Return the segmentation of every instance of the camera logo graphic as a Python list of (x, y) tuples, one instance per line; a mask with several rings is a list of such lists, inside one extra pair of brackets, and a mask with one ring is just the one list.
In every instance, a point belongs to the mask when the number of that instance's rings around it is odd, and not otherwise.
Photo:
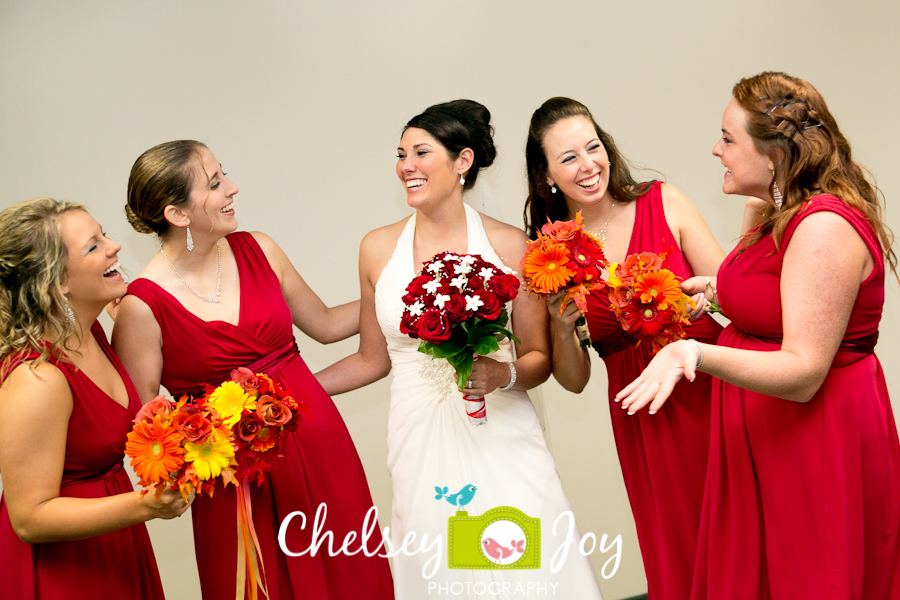
[(505, 506), (500, 506), (487, 511), (481, 516), (469, 516), (467, 511), (458, 511), (455, 516), (449, 517), (448, 532), (448, 568), (453, 569), (474, 569), (495, 570), (518, 569), (540, 569), (540, 519), (532, 518), (516, 508)]

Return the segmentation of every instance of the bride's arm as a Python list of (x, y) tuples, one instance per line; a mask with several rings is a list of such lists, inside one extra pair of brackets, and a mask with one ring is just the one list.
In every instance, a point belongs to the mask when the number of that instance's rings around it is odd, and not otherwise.
[[(516, 382), (513, 389), (527, 390), (539, 385), (548, 379), (551, 369), (548, 313), (544, 299), (521, 288), (513, 304), (512, 320), (514, 333), (521, 341), (516, 346), (518, 359), (513, 363), (516, 371)], [(485, 219), (485, 226), (492, 244), (508, 268), (517, 269), (527, 247), (527, 239), (524, 232), (508, 225)], [(485, 395), (509, 383), (511, 374), (507, 364), (485, 357), (480, 357), (474, 364), (472, 378), (473, 387), (464, 389), (466, 394)]]
[(393, 248), (394, 244), (384, 245), (385, 231), (377, 230), (365, 235), (360, 247), (359, 271), (361, 294), (359, 321), (360, 338), (358, 351), (315, 374), (320, 383), (330, 395), (340, 394), (367, 385), (384, 377), (389, 373), (391, 365), (384, 336), (377, 321), (375, 309), (375, 284), (387, 260), (382, 256), (385, 247)]
[(324, 344), (340, 341), (358, 333), (360, 324), (360, 300), (329, 308), (306, 283), (281, 248), (266, 234), (259, 232), (252, 232), (280, 281), (283, 294), (291, 312), (294, 325), (306, 334), (317, 341)]

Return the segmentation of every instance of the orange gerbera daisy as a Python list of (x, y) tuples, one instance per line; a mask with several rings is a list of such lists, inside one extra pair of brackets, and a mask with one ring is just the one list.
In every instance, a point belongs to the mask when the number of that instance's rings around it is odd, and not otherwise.
[(183, 456), (184, 450), (180, 445), (183, 437), (174, 427), (162, 425), (160, 415), (155, 415), (152, 423), (144, 421), (136, 423), (132, 431), (128, 433), (125, 453), (132, 458), (131, 465), (134, 469), (136, 474), (142, 481), (156, 483), (168, 479), (169, 473), (177, 472), (182, 466), (184, 462)]
[(276, 428), (268, 426), (263, 426), (255, 438), (250, 444), (250, 450), (257, 452), (264, 452), (273, 448), (278, 440), (277, 435), (280, 428)]
[(672, 272), (666, 269), (658, 271), (651, 271), (637, 277), (634, 286), (635, 294), (640, 296), (640, 300), (645, 304), (653, 303), (662, 311), (667, 310), (670, 303), (676, 303), (681, 299), (682, 293), (677, 280)]
[(526, 255), (524, 267), (524, 275), (531, 284), (531, 289), (540, 293), (554, 293), (563, 287), (576, 273), (566, 265), (572, 260), (567, 249), (564, 245), (553, 245), (543, 246), (534, 248)]

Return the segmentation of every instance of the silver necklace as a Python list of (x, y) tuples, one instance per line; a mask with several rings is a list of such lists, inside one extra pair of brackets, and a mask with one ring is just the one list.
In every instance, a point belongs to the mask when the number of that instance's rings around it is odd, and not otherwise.
[(601, 243), (605, 243), (606, 239), (607, 229), (615, 204), (611, 202), (611, 208), (608, 216), (601, 230), (598, 234), (593, 234), (600, 239)]
[(205, 302), (210, 303), (217, 303), (219, 302), (218, 298), (220, 294), (221, 284), (221, 269), (220, 250), (218, 242), (216, 243), (217, 255), (217, 269), (218, 269), (216, 290), (213, 296), (203, 296), (191, 287), (179, 272), (174, 263), (161, 247), (160, 251), (170, 264), (177, 275), (184, 285), (200, 299)]

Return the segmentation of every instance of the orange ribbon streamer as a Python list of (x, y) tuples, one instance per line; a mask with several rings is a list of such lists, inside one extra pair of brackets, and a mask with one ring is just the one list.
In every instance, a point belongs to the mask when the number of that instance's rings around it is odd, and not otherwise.
[[(236, 583), (236, 600), (258, 600), (258, 592), (260, 588), (266, 599), (270, 597), (266, 586), (263, 559), (257, 535), (253, 523), (249, 484), (249, 480), (244, 477), (236, 487), (237, 499), (237, 521), (238, 549)], [(259, 570), (257, 570), (257, 559), (259, 564)]]

